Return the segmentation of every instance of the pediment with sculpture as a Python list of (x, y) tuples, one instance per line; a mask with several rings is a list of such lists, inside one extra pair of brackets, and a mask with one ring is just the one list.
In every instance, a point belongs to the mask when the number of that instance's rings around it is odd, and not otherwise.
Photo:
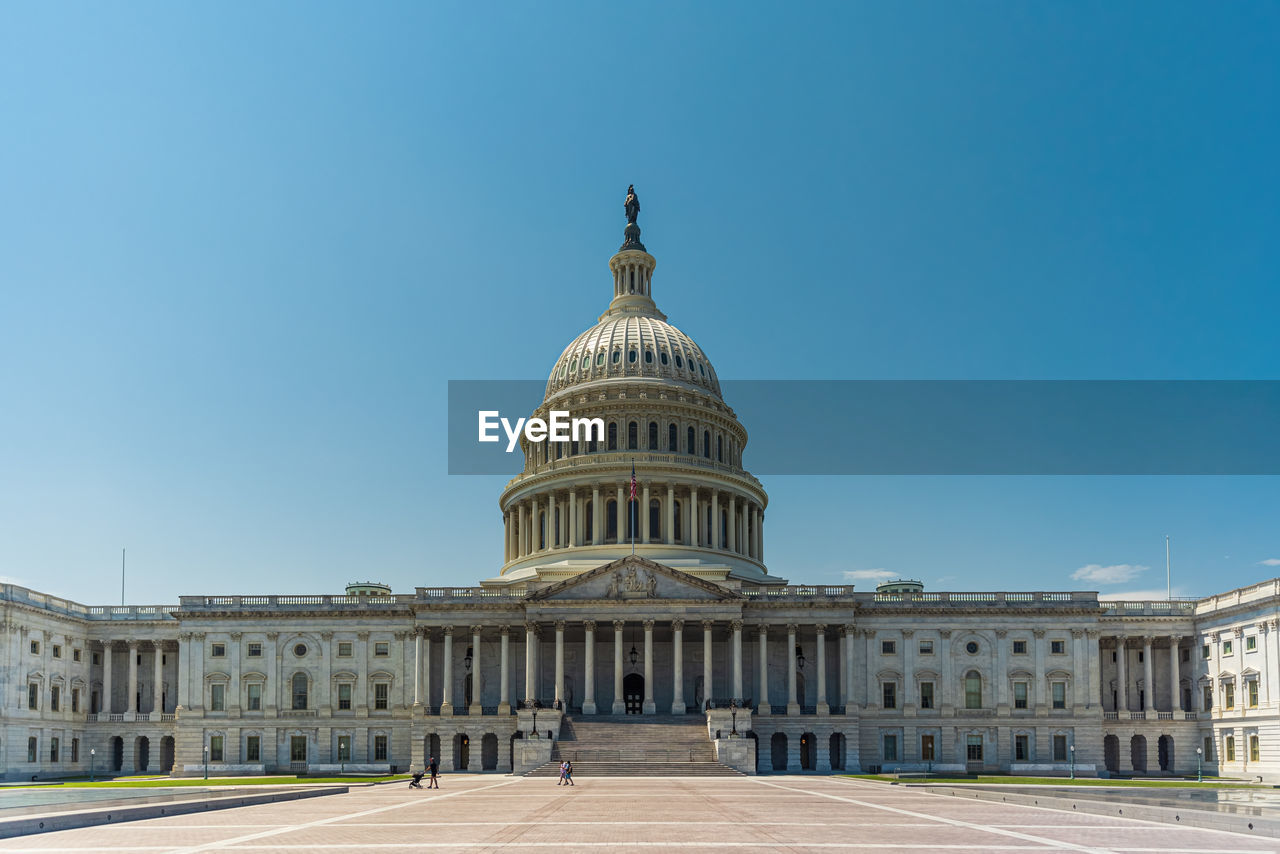
[(669, 599), (682, 600), (722, 601), (741, 599), (739, 594), (715, 584), (639, 556), (627, 556), (538, 591), (527, 597), (530, 601), (575, 600), (640, 601)]

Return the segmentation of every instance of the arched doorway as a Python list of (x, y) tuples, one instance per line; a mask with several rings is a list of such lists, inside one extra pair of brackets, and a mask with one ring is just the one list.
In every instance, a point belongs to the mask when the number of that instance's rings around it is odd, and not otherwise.
[(748, 731), (746, 737), (751, 740), (752, 748), (752, 756), (757, 772), (761, 771), (760, 764), (761, 759), (760, 748), (757, 735), (754, 731)]
[(1164, 772), (1171, 772), (1173, 769), (1173, 749), (1174, 745), (1172, 736), (1166, 734), (1160, 736), (1158, 740), (1158, 760), (1160, 770)]
[(1134, 773), (1146, 773), (1147, 769), (1147, 745), (1145, 736), (1141, 735), (1134, 735), (1131, 740), (1131, 762)]
[(641, 714), (643, 710), (644, 688), (644, 676), (634, 673), (625, 676), (623, 682), (624, 701), (626, 714)]
[(830, 765), (833, 770), (845, 770), (845, 736), (841, 733), (833, 733), (830, 737)]
[(800, 766), (802, 770), (814, 770), (816, 766), (815, 758), (816, 754), (816, 738), (814, 733), (809, 732), (801, 734), (800, 745)]
[(424, 747), (428, 765), (431, 758), (435, 758), (439, 763), (441, 759), (441, 747), (440, 736), (436, 733), (432, 733), (425, 737)]
[(140, 736), (135, 739), (135, 768), (137, 772), (147, 772), (150, 762), (150, 746), (149, 739), (144, 736)]
[(122, 770), (124, 758), (124, 746), (122, 737), (116, 736), (111, 739), (111, 766), (112, 770), (118, 772)]
[(469, 736), (461, 733), (454, 736), (454, 770), (469, 770)]
[(772, 770), (779, 771), (787, 771), (787, 736), (783, 733), (775, 733), (771, 739), (771, 748)]
[(498, 740), (496, 734), (492, 733), (486, 733), (482, 739), (482, 770), (496, 770), (498, 761)]
[(171, 736), (164, 736), (161, 741), (160, 762), (160, 771), (167, 773), (171, 773), (173, 769), (175, 760), (175, 749), (174, 738)]
[(1106, 770), (1112, 773), (1118, 772), (1119, 768), (1119, 744), (1118, 737), (1114, 735), (1108, 735), (1104, 737), (1104, 763)]

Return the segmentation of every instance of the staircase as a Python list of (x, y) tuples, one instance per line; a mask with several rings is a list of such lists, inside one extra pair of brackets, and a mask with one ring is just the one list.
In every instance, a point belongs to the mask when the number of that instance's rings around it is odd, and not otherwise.
[(715, 748), (708, 737), (704, 719), (700, 716), (605, 716), (563, 717), (559, 736), (553, 747), (552, 761), (529, 772), (529, 777), (558, 777), (560, 764), (566, 759), (573, 763), (574, 777), (627, 776), (741, 776), (740, 772), (716, 761)]

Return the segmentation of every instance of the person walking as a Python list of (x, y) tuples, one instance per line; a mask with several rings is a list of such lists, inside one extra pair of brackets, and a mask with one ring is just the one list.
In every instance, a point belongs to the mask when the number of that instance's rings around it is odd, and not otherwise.
[(568, 762), (567, 760), (561, 763), (559, 770), (559, 776), (557, 786), (565, 784), (567, 776)]
[(564, 768), (564, 778), (569, 786), (573, 786), (574, 784), (572, 780), (572, 765), (571, 761), (566, 760)]
[(427, 788), (432, 788), (439, 789), (438, 776), (439, 767), (436, 758), (433, 756), (429, 758), (428, 768), (430, 780)]

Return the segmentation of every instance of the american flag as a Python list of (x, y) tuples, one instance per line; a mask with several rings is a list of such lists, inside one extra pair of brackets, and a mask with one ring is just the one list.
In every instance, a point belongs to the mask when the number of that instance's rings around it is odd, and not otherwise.
[(629, 501), (637, 501), (637, 484), (634, 464), (633, 462), (631, 477)]

